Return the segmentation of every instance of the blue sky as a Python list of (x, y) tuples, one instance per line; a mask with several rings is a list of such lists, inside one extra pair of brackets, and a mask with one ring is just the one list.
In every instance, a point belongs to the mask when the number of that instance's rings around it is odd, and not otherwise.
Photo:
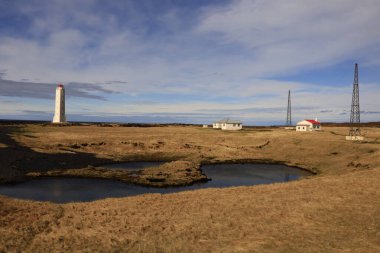
[(322, 121), (344, 122), (349, 120), (354, 64), (359, 62), (360, 98), (363, 121), (380, 121), (380, 31), (378, 27), (380, 4), (377, 0), (333, 0), (329, 1), (305, 0), (284, 1), (244, 0), (149, 0), (112, 1), (90, 0), (45, 0), (15, 1), (0, 0), (0, 118), (52, 120), (54, 105), (54, 90), (57, 83), (61, 82), (66, 86), (68, 120), (99, 121), (208, 123), (218, 119), (228, 117), (242, 120), (244, 124), (255, 125), (283, 124), (286, 118), (287, 90), (292, 90), (293, 120), (318, 117)]

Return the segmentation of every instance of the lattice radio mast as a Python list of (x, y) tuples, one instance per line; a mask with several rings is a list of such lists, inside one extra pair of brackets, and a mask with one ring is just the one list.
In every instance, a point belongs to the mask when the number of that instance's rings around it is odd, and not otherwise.
[(289, 89), (288, 96), (288, 100), (287, 115), (286, 126), (290, 126), (289, 127), (292, 125), (291, 112), (291, 102), (290, 91)]
[(350, 123), (350, 128), (349, 135), (351, 139), (355, 139), (358, 138), (356, 137), (361, 135), (360, 130), (360, 125), (359, 127), (360, 121), (360, 116), (359, 95), (359, 86), (358, 69), (358, 65), (356, 62), (355, 66), (355, 70), (353, 87), (352, 100), (351, 108)]

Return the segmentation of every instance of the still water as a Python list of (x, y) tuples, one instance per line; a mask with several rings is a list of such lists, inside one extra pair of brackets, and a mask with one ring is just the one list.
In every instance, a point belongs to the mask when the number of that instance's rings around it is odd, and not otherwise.
[[(113, 197), (123, 197), (149, 193), (162, 193), (160, 194), (172, 193), (181, 191), (215, 187), (221, 188), (235, 186), (247, 186), (280, 182), (285, 182), (299, 179), (301, 177), (313, 175), (310, 173), (300, 169), (283, 165), (267, 164), (215, 164), (202, 166), (203, 172), (212, 180), (205, 183), (199, 183), (189, 186), (165, 188), (158, 188), (142, 186), (110, 180), (102, 179), (68, 178), (40, 178), (14, 184), (0, 185), (0, 194), (17, 198), (44, 201), (51, 201), (56, 203), (81, 202)], [(125, 166), (126, 169), (135, 169), (127, 166)], [(118, 168), (123, 168), (121, 163)]]

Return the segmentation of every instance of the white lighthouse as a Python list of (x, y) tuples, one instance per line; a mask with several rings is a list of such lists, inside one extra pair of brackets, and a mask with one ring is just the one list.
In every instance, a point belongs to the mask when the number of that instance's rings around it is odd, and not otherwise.
[(53, 123), (64, 123), (66, 122), (65, 109), (65, 90), (63, 85), (59, 83), (56, 89), (55, 111), (55, 112), (53, 120)]

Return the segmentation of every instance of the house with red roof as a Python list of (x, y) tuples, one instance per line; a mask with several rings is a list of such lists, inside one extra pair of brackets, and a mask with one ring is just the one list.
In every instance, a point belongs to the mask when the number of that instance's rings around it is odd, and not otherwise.
[(317, 119), (313, 120), (305, 120), (298, 122), (296, 127), (296, 131), (318, 131), (322, 129), (321, 124)]

